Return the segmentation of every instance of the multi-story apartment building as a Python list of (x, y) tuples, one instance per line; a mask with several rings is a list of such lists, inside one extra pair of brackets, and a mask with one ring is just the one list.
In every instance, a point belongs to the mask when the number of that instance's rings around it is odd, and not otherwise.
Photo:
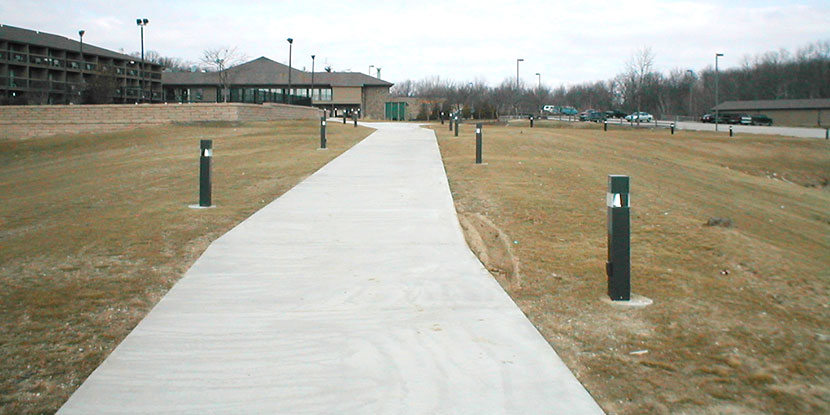
[(64, 104), (88, 102), (92, 100), (116, 103), (163, 102), (161, 78), (162, 66), (148, 62), (142, 62), (137, 58), (64, 37), (0, 24), (0, 104)]

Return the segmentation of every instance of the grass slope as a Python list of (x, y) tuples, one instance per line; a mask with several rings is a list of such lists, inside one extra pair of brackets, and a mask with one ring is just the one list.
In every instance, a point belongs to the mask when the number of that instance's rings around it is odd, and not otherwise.
[[(328, 151), (319, 151), (319, 127), (316, 121), (287, 122), (172, 126), (109, 134), (82, 136), (63, 136), (16, 141), (0, 141), (0, 355), (0, 413), (53, 413), (180, 277), (213, 240), (369, 134), (372, 130), (330, 123), (328, 130)], [(198, 203), (199, 139), (213, 139), (213, 209), (188, 209), (188, 205)]]
[[(830, 145), (825, 140), (683, 132), (671, 136), (667, 130), (634, 130), (611, 127), (607, 133), (597, 126), (558, 128), (555, 122), (531, 129), (526, 124), (512, 127), (487, 126), (484, 130), (484, 166), (474, 165), (474, 130), (465, 124), (457, 138), (439, 125), (435, 127), (460, 218), (485, 217), (494, 224), (492, 229), (478, 228), (470, 245), (481, 255), (478, 245), (485, 244), (483, 260), (608, 414), (782, 414), (830, 413), (830, 344), (828, 340), (830, 321), (830, 189)], [(654, 304), (643, 309), (623, 308), (605, 302), (606, 219), (607, 174), (629, 174), (632, 194), (632, 292), (654, 299)], [(491, 252), (505, 252), (499, 240), (513, 241), (511, 249), (521, 267), (520, 277), (493, 262)], [(731, 219), (732, 227), (703, 225), (714, 217)]]

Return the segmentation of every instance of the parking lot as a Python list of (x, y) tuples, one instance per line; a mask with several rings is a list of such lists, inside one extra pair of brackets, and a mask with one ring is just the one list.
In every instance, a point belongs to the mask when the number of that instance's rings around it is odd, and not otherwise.
[[(728, 132), (731, 125), (733, 132), (738, 133), (777, 135), (789, 136), (807, 138), (825, 138), (827, 133), (827, 129), (819, 128), (785, 127), (783, 126), (755, 126), (741, 125), (719, 124), (718, 131)], [(715, 124), (695, 122), (681, 122), (676, 123), (677, 128), (683, 130), (708, 131), (715, 131)], [(671, 123), (670, 119), (665, 121), (660, 121), (660, 123)]]
[[(723, 124), (718, 124), (718, 131), (727, 133), (731, 125), (734, 133), (741, 133), (756, 134), (788, 136), (804, 138), (819, 138), (823, 139), (827, 137), (827, 129), (823, 128), (790, 127), (782, 126), (758, 126)], [(606, 120), (611, 125), (623, 125), (635, 127), (652, 127), (656, 126), (668, 128), (672, 124), (673, 120), (658, 120), (654, 123), (631, 123), (622, 119), (615, 118)], [(697, 122), (679, 121), (675, 123), (677, 130), (708, 131), (715, 131), (715, 124)], [(578, 122), (578, 116), (556, 115), (550, 115), (548, 119), (564, 121), (571, 121)]]

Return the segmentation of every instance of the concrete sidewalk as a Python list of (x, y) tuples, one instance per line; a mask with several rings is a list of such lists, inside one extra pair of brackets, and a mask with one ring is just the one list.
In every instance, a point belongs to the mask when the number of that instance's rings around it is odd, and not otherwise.
[(600, 414), (604, 413), (469, 249), (459, 226), (434, 133), (410, 124), (377, 124), (378, 131), (214, 242), (188, 272), (61, 408), (59, 414), (265, 413), (282, 414)]

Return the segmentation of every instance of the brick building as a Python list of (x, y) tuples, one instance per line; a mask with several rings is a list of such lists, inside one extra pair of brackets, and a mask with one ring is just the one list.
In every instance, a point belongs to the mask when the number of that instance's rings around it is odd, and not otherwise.
[(772, 118), (775, 125), (810, 127), (820, 127), (825, 128), (830, 127), (830, 99), (824, 98), (822, 99), (792, 99), (745, 101), (726, 101), (715, 107), (721, 114), (730, 113), (745, 113), (751, 115), (763, 114)]
[(162, 102), (161, 70), (162, 66), (148, 62), (142, 63), (140, 59), (61, 36), (0, 24), (0, 104), (67, 104), (84, 102), (82, 92), (86, 90), (88, 95), (95, 87), (99, 98), (113, 103)]
[[(309, 103), (315, 107), (339, 112), (359, 110), (362, 116), (378, 119), (384, 119), (384, 105), (389, 99), (389, 89), (393, 84), (362, 73), (348, 72), (309, 72), (291, 68), (291, 87), (289, 92), (288, 66), (263, 57), (251, 61), (220, 72), (165, 72), (161, 75), (166, 102), (240, 102), (249, 103), (278, 102)], [(222, 80), (224, 75), (226, 84), (223, 89)]]

